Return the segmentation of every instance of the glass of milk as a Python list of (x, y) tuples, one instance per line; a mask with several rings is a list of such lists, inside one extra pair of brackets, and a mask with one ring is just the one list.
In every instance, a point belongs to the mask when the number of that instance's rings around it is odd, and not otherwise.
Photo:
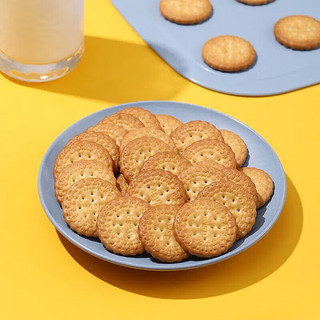
[(84, 49), (83, 42), (83, 16), (84, 0), (0, 0), (0, 70), (9, 76), (23, 81), (36, 82), (42, 82), (56, 79), (66, 74), (76, 66), (80, 60)]

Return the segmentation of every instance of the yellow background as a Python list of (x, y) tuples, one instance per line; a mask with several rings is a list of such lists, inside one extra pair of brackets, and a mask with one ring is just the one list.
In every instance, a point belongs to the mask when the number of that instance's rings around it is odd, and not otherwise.
[[(2, 319), (187, 319), (278, 319), (303, 320), (316, 319), (319, 315), (319, 261), (319, 197), (320, 85), (273, 97), (250, 98), (225, 95), (202, 88), (182, 78), (155, 54), (136, 34), (107, 0), (95, 0), (86, 2), (85, 26), (86, 30), (86, 51), (83, 60), (76, 70), (66, 77), (52, 83), (27, 85), (11, 81), (0, 74), (0, 160), (1, 176), (0, 281), (0, 314)], [(202, 105), (228, 114), (247, 124), (262, 135), (272, 146), (282, 161), (288, 180), (288, 193), (283, 212), (272, 230), (257, 244), (245, 252), (227, 261), (202, 269), (173, 273), (158, 273), (138, 271), (115, 266), (92, 257), (72, 245), (58, 234), (41, 207), (37, 192), (37, 177), (39, 165), (46, 150), (57, 135), (74, 122), (89, 114), (106, 107), (122, 103), (148, 99), (180, 101)]]

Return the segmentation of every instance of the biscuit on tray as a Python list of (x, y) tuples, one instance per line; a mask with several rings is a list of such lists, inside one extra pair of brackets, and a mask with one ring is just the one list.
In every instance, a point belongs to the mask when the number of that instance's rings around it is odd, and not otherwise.
[(128, 185), (128, 183), (124, 177), (123, 174), (119, 174), (119, 175), (116, 180), (116, 185), (119, 190), (120, 191), (122, 196), (125, 196)]
[(249, 68), (255, 61), (256, 57), (256, 53), (254, 48), (250, 42), (240, 37), (235, 36), (231, 35), (222, 35), (209, 39), (203, 46), (202, 51), (202, 55), (204, 62), (212, 68), (218, 70), (228, 72), (235, 72), (242, 71)]
[(237, 228), (235, 219), (228, 209), (216, 201), (205, 199), (199, 199), (186, 203), (177, 213), (175, 219), (174, 226), (176, 238), (182, 248), (191, 254), (201, 257), (209, 258), (214, 257), (226, 252), (233, 244), (236, 239)]
[(170, 115), (161, 114), (157, 114), (155, 115), (159, 122), (162, 129), (166, 134), (171, 135), (171, 134), (176, 128), (182, 124), (182, 122), (176, 118)]
[(196, 24), (204, 21), (208, 19), (212, 12), (212, 6), (209, 0), (161, 0), (160, 5), (160, 12), (166, 19), (179, 24)]
[(105, 205), (108, 202), (118, 197), (122, 197), (116, 186), (108, 182), (98, 178), (87, 178), (74, 183), (67, 191), (62, 203), (62, 212), (66, 222), (70, 227), (73, 230), (79, 234), (90, 237), (97, 237), (96, 227), (96, 223), (101, 207)]
[(141, 240), (147, 252), (157, 259), (164, 262), (179, 262), (188, 257), (188, 253), (185, 252), (175, 238), (174, 229), (173, 225), (175, 216), (181, 206), (179, 205), (161, 205), (159, 206), (150, 207), (143, 215), (139, 223), (139, 232)]

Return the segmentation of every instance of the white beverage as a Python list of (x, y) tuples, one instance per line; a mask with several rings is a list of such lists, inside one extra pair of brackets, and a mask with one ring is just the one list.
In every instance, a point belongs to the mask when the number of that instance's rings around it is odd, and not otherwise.
[(71, 56), (82, 47), (83, 39), (83, 0), (0, 0), (0, 51), (12, 60), (25, 64), (33, 64), (38, 65), (51, 64), (65, 59)]

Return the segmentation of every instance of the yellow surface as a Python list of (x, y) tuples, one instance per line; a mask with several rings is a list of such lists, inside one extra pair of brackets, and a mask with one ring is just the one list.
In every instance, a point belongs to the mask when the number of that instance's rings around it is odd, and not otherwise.
[[(229, 96), (204, 89), (182, 78), (163, 62), (136, 34), (107, 0), (93, 0), (86, 3), (86, 53), (79, 67), (67, 77), (51, 83), (36, 85), (25, 85), (11, 81), (0, 75), (0, 159), (1, 163), (0, 294), (0, 314), (2, 319), (209, 319), (307, 320), (319, 318), (320, 259), (319, 254), (319, 197), (320, 85), (290, 93), (272, 97), (250, 98)], [(37, 195), (37, 173), (43, 155), (56, 136), (72, 123), (97, 110), (121, 103), (149, 99), (159, 99), (194, 103), (218, 110), (239, 119), (260, 133), (272, 146), (282, 161), (288, 180), (288, 195), (281, 217), (267, 236), (247, 251), (229, 260), (207, 268), (176, 273), (157, 273), (137, 271), (115, 266), (91, 257), (59, 236), (42, 209)]]

